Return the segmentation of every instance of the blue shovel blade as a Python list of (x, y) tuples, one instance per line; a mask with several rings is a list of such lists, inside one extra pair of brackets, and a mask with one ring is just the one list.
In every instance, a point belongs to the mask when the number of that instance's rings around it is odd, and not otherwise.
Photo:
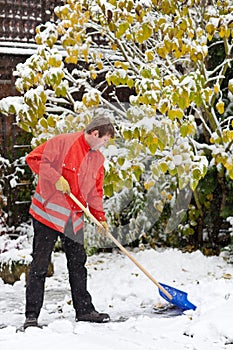
[(163, 283), (159, 283), (172, 297), (172, 299), (169, 299), (159, 288), (159, 292), (160, 294), (165, 300), (184, 310), (191, 310), (189, 309), (195, 310), (196, 308), (196, 306), (187, 300), (187, 293), (180, 290), (164, 284)]

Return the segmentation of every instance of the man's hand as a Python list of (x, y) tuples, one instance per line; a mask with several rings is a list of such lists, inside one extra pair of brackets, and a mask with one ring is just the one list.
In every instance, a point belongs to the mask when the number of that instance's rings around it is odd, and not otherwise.
[(98, 225), (97, 228), (97, 232), (103, 236), (104, 238), (107, 234), (108, 230), (108, 225), (106, 221), (100, 221), (100, 223), (102, 226), (102, 227)]
[(62, 175), (56, 183), (55, 186), (57, 190), (62, 192), (65, 193), (70, 194), (70, 187), (68, 182)]

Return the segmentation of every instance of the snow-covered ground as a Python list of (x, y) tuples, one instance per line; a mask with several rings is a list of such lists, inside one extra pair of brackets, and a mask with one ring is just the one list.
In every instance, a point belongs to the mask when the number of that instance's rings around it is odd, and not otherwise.
[[(6, 350), (20, 349), (29, 350), (53, 349), (60, 350), (69, 349), (134, 350), (141, 349), (180, 350), (184, 349), (207, 350), (233, 349), (233, 266), (225, 261), (224, 257), (205, 257), (200, 252), (184, 253), (173, 249), (159, 250), (148, 249), (139, 251), (134, 250), (132, 254), (158, 281), (188, 292), (188, 299), (198, 307), (195, 311), (191, 310), (183, 312), (171, 307), (168, 313), (159, 312), (161, 306), (168, 306), (167, 302), (160, 296), (157, 288), (128, 258), (117, 251), (110, 253), (103, 253), (89, 257), (87, 263), (89, 275), (88, 284), (97, 310), (109, 313), (113, 322), (105, 324), (96, 324), (74, 321), (74, 312), (71, 301), (65, 258), (63, 253), (54, 253), (55, 274), (51, 277), (46, 279), (45, 301), (39, 321), (49, 325), (43, 329), (29, 328), (24, 333), (20, 332), (16, 333), (16, 326), (23, 323), (24, 319), (25, 285), (25, 280), (24, 276), (12, 286), (5, 284), (0, 280), (0, 348)], [(128, 318), (125, 322), (120, 322), (122, 318)]]

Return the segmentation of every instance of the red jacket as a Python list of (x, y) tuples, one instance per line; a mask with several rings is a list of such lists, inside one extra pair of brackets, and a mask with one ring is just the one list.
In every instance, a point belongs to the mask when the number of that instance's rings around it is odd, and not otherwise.
[(83, 205), (88, 206), (92, 214), (100, 221), (106, 220), (102, 202), (103, 195), (104, 163), (104, 157), (100, 151), (92, 151), (84, 136), (84, 132), (77, 132), (79, 133), (65, 134), (56, 136), (36, 148), (26, 157), (26, 161), (32, 171), (39, 175), (36, 190), (30, 209), (30, 214), (36, 219), (46, 225), (60, 232), (64, 232), (64, 229), (69, 217), (72, 217), (73, 226), (75, 234), (84, 224), (82, 210), (74, 203), (68, 195), (56, 190), (55, 184), (62, 175), (68, 181), (72, 192), (79, 200)]

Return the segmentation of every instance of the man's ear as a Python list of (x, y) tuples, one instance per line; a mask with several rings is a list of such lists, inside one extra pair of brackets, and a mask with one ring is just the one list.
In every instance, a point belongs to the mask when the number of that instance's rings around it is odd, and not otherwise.
[(93, 136), (97, 138), (99, 137), (99, 131), (98, 130), (94, 130), (92, 133), (92, 137)]

